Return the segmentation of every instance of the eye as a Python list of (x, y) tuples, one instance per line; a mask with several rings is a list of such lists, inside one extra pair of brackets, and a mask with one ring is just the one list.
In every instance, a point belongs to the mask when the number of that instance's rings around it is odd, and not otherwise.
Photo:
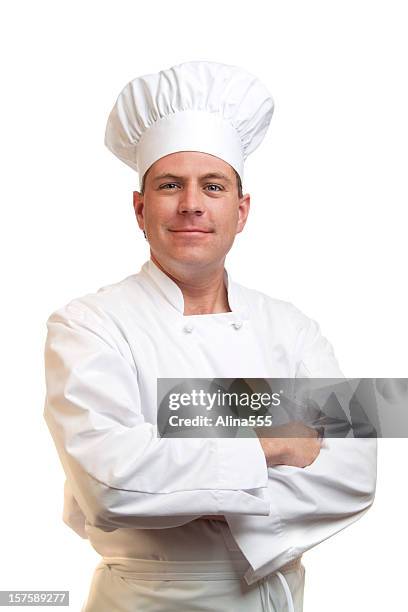
[[(210, 188), (211, 188), (210, 191), (222, 191), (222, 186), (215, 184), (210, 184), (205, 187)], [(213, 189), (214, 188), (216, 189)]]
[(165, 189), (169, 188), (171, 189), (177, 186), (175, 183), (169, 183), (161, 185), (160, 185), (159, 189)]

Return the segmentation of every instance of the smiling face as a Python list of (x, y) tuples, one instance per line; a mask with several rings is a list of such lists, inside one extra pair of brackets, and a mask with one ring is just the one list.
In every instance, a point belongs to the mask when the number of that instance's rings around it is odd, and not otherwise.
[(134, 192), (134, 207), (139, 227), (145, 231), (150, 246), (152, 258), (158, 261), (169, 270), (214, 269), (223, 266), (225, 257), (233, 244), (236, 234), (243, 230), (249, 212), (250, 195), (239, 196), (236, 176), (232, 167), (220, 158), (200, 152), (178, 152), (166, 156), (156, 161), (145, 174), (144, 193)]

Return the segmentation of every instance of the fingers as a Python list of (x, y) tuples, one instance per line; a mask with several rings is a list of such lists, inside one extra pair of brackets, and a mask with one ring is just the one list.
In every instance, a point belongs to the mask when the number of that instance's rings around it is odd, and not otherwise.
[(322, 426), (318, 427), (315, 428), (315, 429), (317, 433), (319, 438), (323, 439), (325, 435), (325, 428)]

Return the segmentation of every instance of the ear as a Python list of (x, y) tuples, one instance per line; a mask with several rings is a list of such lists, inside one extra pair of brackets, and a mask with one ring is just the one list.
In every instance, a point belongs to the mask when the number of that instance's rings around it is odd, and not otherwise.
[(140, 229), (144, 230), (144, 199), (142, 194), (137, 191), (133, 191), (133, 206), (138, 224)]
[(244, 228), (249, 213), (250, 207), (250, 195), (245, 193), (239, 201), (237, 230), (236, 233), (241, 233)]

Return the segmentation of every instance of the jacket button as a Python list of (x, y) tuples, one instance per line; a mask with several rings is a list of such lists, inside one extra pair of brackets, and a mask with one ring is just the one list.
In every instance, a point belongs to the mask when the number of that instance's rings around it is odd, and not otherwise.
[(185, 325), (183, 329), (184, 332), (187, 333), (191, 333), (193, 330), (193, 326), (191, 325)]
[(238, 330), (239, 329), (242, 327), (242, 321), (236, 321), (233, 323), (233, 327)]

